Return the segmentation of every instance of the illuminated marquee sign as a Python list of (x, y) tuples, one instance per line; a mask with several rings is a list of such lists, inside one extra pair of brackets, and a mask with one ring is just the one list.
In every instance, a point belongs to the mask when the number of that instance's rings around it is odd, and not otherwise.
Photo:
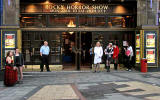
[(122, 14), (131, 13), (133, 12), (127, 9), (134, 9), (132, 8), (127, 8), (131, 6), (120, 5), (116, 5), (102, 4), (90, 4), (74, 3), (65, 4), (61, 3), (63, 4), (57, 3), (51, 3), (49, 4), (33, 4), (21, 5), (21, 12), (24, 13), (61, 13), (59, 14), (64, 13), (71, 13), (88, 14), (113, 14), (111, 13)]
[(107, 5), (101, 5), (103, 4), (97, 5), (75, 5), (67, 4), (69, 5), (65, 4), (67, 5), (63, 4), (55, 4), (57, 5), (53, 4), (48, 4), (50, 5), (44, 5), (43, 10), (44, 12), (48, 12), (61, 13), (107, 13), (107, 12), (112, 10), (111, 7), (110, 7)]

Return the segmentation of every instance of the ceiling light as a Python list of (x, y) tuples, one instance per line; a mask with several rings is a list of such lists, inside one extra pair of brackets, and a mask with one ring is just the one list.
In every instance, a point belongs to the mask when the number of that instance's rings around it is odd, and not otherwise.
[(121, 2), (124, 2), (126, 0), (121, 0)]

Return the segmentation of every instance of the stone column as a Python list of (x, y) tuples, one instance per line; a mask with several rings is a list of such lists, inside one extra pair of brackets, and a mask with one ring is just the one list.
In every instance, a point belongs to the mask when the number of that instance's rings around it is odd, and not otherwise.
[(151, 26), (155, 25), (158, 25), (158, 12), (159, 4), (159, 0), (137, 0), (137, 26), (148, 25), (153, 25)]
[(19, 0), (3, 0), (3, 20), (2, 25), (5, 26), (19, 26), (19, 10), (20, 12), (19, 5), (20, 7), (19, 3)]
[[(14, 51), (16, 47), (17, 49), (17, 44), (20, 44), (17, 42), (22, 42), (18, 40), (17, 39), (17, 35), (21, 34), (20, 33), (19, 19), (20, 13), (19, 14), (20, 8), (20, 0), (0, 0), (0, 1), (2, 5), (0, 6), (1, 10), (0, 10), (2, 15), (1, 22), (1, 27), (0, 25), (1, 30), (1, 34), (2, 38), (1, 37), (2, 41), (1, 39), (2, 44), (1, 48), (2, 52), (1, 58), (4, 58), (1, 60), (3, 60), (1, 65), (3, 65), (3, 66), (0, 67), (0, 69), (4, 67), (4, 63), (5, 59), (4, 60), (7, 51), (12, 50), (10, 51)], [(11, 37), (10, 40), (11, 42), (7, 44), (7, 42), (5, 41), (9, 41), (9, 36)]]

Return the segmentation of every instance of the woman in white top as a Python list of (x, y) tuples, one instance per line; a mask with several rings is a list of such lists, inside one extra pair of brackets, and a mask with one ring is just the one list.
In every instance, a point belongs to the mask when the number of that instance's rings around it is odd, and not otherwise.
[(102, 62), (103, 50), (102, 46), (101, 46), (100, 42), (97, 42), (95, 47), (94, 48), (94, 65), (95, 69), (94, 72), (97, 72), (95, 71), (99, 72), (100, 68), (100, 63)]
[(127, 71), (131, 71), (132, 65), (131, 64), (132, 60), (134, 53), (133, 55), (133, 50), (132, 46), (129, 45), (129, 42), (128, 45), (127, 49), (125, 49), (126, 54), (125, 52), (127, 59), (127, 69), (128, 67)]

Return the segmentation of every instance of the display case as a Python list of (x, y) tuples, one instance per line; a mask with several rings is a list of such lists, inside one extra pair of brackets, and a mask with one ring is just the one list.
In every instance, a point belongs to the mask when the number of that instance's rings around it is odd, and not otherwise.
[(141, 47), (140, 49), (141, 45), (141, 40), (140, 33), (141, 35), (140, 31), (136, 31), (136, 36), (135, 34), (136, 38), (136, 54), (135, 52), (136, 56), (136, 64), (140, 64), (141, 54), (140, 56), (140, 51)]
[(157, 42), (157, 31), (151, 31), (153, 30), (149, 31), (151, 30), (148, 30), (144, 31), (144, 50), (145, 54), (144, 52), (144, 57), (148, 59), (147, 60), (148, 66), (156, 66), (158, 64), (157, 59), (158, 61), (158, 57), (157, 53), (158, 55), (157, 49), (158, 51), (157, 47), (158, 49)]

